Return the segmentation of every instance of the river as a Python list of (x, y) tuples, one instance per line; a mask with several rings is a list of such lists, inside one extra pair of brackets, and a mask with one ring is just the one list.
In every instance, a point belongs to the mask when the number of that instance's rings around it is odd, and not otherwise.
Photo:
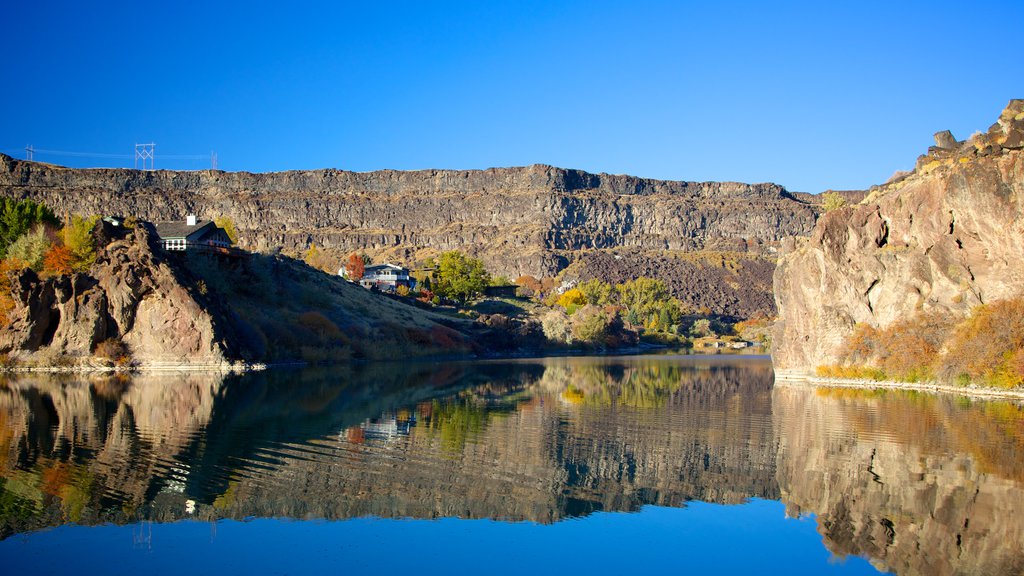
[(1018, 403), (909, 392), (810, 388), (776, 384), (768, 357), (668, 355), (442, 363), (387, 363), (224, 376), (204, 373), (121, 376), (8, 375), (0, 387), (0, 563), (8, 574), (344, 573), (383, 570), (425, 574), (646, 572), (744, 574), (1024, 574), (1024, 410)]

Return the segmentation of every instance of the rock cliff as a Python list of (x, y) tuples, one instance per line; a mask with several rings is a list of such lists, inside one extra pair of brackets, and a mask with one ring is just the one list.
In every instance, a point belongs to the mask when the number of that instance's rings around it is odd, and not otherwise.
[(215, 309), (201, 304), (180, 269), (175, 269), (156, 248), (152, 232), (145, 226), (140, 226), (100, 247), (96, 261), (89, 272), (41, 279), (29, 268), (13, 274), (11, 295), (15, 307), (7, 314), (9, 321), (0, 332), (0, 351), (20, 360), (39, 360), (46, 364), (57, 364), (59, 359), (89, 359), (102, 341), (114, 339), (124, 342), (135, 360), (147, 364), (222, 364), (237, 353), (227, 337), (227, 328)]
[(977, 134), (965, 142), (958, 142), (947, 132), (936, 134), (936, 146), (918, 160), (916, 170), (875, 189), (862, 202), (824, 214), (808, 240), (790, 244), (774, 274), (774, 290), (780, 318), (775, 331), (773, 356), (777, 369), (803, 371), (837, 362), (843, 343), (859, 323), (880, 328), (925, 312), (961, 319), (976, 305), (1020, 295), (1024, 289), (1024, 185), (1024, 100), (1013, 100), (987, 132)]
[(808, 234), (814, 223), (818, 209), (774, 184), (659, 181), (620, 175), (595, 174), (540, 165), (472, 171), (443, 170), (355, 172), (324, 170), (256, 174), (213, 171), (176, 172), (111, 169), (72, 169), (0, 157), (0, 194), (43, 202), (58, 212), (119, 213), (153, 221), (180, 218), (191, 212), (205, 218), (224, 216), (234, 219), (243, 246), (253, 249), (277, 247), (300, 251), (313, 244), (339, 255), (362, 249), (379, 258), (411, 262), (441, 250), (460, 249), (482, 258), (493, 273), (515, 278), (523, 274), (547, 276), (557, 273), (584, 251), (626, 249), (641, 251), (686, 250), (770, 251), (785, 236)]

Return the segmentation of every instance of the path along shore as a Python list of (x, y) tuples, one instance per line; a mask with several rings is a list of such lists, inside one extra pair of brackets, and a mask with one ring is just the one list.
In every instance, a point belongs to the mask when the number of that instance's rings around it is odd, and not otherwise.
[(1001, 399), (1024, 400), (1024, 389), (1006, 389), (972, 386), (959, 386), (930, 382), (911, 383), (894, 381), (879, 381), (863, 379), (830, 378), (815, 376), (800, 372), (775, 370), (775, 385), (818, 387), (906, 390), (952, 394), (985, 399)]

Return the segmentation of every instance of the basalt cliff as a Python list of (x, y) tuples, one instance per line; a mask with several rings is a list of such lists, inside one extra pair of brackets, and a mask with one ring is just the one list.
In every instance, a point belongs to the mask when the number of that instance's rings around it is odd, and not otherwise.
[(790, 244), (775, 270), (774, 285), (780, 320), (775, 327), (773, 358), (777, 370), (805, 372), (840, 361), (841, 352), (858, 325), (883, 329), (897, 322), (927, 314), (934, 318), (962, 319), (979, 305), (1019, 297), (1024, 293), (1024, 123), (1024, 100), (1012, 100), (988, 131), (959, 142), (947, 131), (936, 134), (936, 145), (919, 158), (915, 170), (871, 191), (862, 202), (829, 212), (820, 219), (809, 239)]
[[(337, 170), (292, 171), (276, 173), (143, 171), (120, 169), (70, 169), (0, 156), (0, 194), (43, 202), (58, 212), (131, 215), (150, 221), (180, 219), (193, 212), (203, 218), (228, 217), (234, 221), (243, 247), (253, 250), (281, 248), (297, 252), (314, 245), (340, 258), (357, 249), (376, 258), (410, 264), (444, 250), (461, 250), (483, 259), (492, 273), (515, 279), (521, 275), (552, 276), (577, 261), (576, 278), (641, 274), (674, 280), (673, 291), (687, 302), (688, 294), (717, 294), (713, 298), (693, 299), (690, 305), (740, 317), (774, 310), (769, 284), (777, 244), (787, 236), (808, 234), (816, 219), (819, 207), (775, 184), (659, 181), (620, 175), (594, 174), (545, 166), (462, 171), (448, 170), (352, 172)], [(705, 259), (674, 257), (694, 253), (711, 255)]]

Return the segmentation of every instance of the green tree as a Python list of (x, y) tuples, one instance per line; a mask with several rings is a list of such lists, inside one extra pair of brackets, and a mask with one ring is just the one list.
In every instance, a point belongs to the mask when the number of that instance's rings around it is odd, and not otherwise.
[(713, 337), (715, 335), (711, 328), (711, 324), (709, 319), (697, 319), (694, 323), (690, 330), (691, 335), (697, 337)]
[(19, 238), (38, 224), (48, 224), (55, 227), (60, 224), (52, 211), (44, 205), (28, 200), (15, 200), (4, 198), (0, 200), (0, 258), (6, 257), (8, 248)]
[(584, 295), (587, 303), (602, 306), (615, 303), (615, 290), (611, 284), (602, 281), (598, 279), (593, 279), (580, 283), (577, 287)]
[(448, 251), (440, 255), (434, 275), (433, 290), (439, 295), (464, 302), (471, 297), (481, 293), (489, 284), (491, 277), (480, 260), (469, 257), (458, 251)]
[(634, 313), (641, 319), (647, 319), (653, 314), (658, 314), (663, 303), (671, 298), (667, 285), (663, 281), (645, 277), (641, 277), (616, 286), (616, 290), (619, 294), (621, 304)]

